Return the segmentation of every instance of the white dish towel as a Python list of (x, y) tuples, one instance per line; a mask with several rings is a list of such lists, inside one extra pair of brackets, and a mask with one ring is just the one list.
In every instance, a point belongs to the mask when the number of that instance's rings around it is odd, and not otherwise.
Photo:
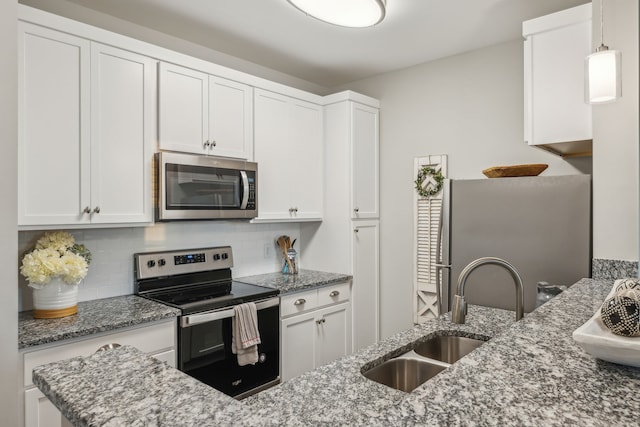
[(257, 319), (257, 311), (255, 303), (251, 302), (234, 306), (234, 316), (232, 319), (232, 352), (237, 355), (238, 365), (241, 366), (257, 363), (258, 357), (257, 344), (261, 343)]

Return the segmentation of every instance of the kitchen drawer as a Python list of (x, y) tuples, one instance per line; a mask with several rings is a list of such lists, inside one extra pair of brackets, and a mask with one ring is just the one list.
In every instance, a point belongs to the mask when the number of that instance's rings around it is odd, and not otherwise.
[(285, 295), (281, 297), (281, 317), (285, 317), (296, 314), (305, 312), (329, 305), (347, 301), (350, 299), (350, 282), (343, 282), (336, 284), (301, 292), (294, 293)]
[[(119, 332), (102, 334), (98, 337), (80, 340), (69, 343), (62, 342), (58, 345), (40, 350), (24, 353), (24, 368), (23, 373), (25, 386), (32, 385), (32, 371), (34, 367), (78, 356), (88, 356), (92, 354), (102, 346), (107, 344), (116, 343), (122, 345), (129, 345), (149, 354), (160, 353), (164, 351), (175, 351), (176, 319), (171, 320), (136, 328), (122, 330)], [(168, 354), (162, 355), (158, 354), (158, 359), (165, 361), (172, 357)]]
[(347, 282), (337, 284), (320, 288), (318, 291), (318, 307), (337, 303), (347, 301), (350, 299), (350, 284), (351, 283)]
[(316, 289), (308, 291), (300, 292), (287, 295), (281, 296), (281, 315), (282, 317), (304, 312), (318, 307), (318, 294)]

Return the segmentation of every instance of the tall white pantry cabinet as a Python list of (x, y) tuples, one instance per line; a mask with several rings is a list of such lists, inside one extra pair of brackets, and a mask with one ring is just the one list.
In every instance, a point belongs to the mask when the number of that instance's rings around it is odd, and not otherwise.
[(324, 215), (322, 224), (307, 224), (301, 228), (302, 241), (307, 243), (302, 255), (305, 268), (352, 274), (353, 351), (375, 343), (379, 338), (379, 101), (348, 91), (326, 97), (324, 116), (324, 159)]

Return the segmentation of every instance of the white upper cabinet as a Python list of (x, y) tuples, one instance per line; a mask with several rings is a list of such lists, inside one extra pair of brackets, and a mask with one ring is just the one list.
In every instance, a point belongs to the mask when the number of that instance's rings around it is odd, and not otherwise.
[(524, 139), (530, 145), (540, 146), (557, 154), (566, 156), (588, 154), (592, 137), (591, 105), (585, 102), (585, 57), (591, 53), (592, 40), (591, 33), (591, 3), (583, 5), (527, 21), (523, 23), (524, 49), (525, 117), (525, 130)]
[(379, 179), (378, 175), (379, 165), (379, 109), (352, 102), (350, 106), (351, 124), (351, 147), (352, 163), (351, 167), (352, 219), (379, 218)]
[(208, 75), (203, 73), (182, 67), (164, 63), (159, 63), (159, 145), (161, 149), (198, 153), (206, 153), (209, 148), (204, 146), (208, 141)]
[(88, 40), (26, 23), (19, 22), (19, 136), (18, 217), (19, 225), (36, 226), (121, 223), (147, 223), (152, 221), (151, 190), (151, 163), (156, 121), (154, 113), (156, 78), (155, 61), (145, 57), (95, 43)]
[(92, 43), (91, 114), (91, 197), (92, 221), (102, 223), (143, 223), (153, 221), (151, 189), (151, 165), (156, 134), (156, 116), (153, 106), (157, 105), (156, 94), (156, 61), (146, 57), (108, 46)]
[(254, 221), (314, 221), (322, 219), (323, 193), (322, 176), (323, 166), (323, 112), (321, 106), (264, 90), (255, 89), (254, 111), (255, 160), (258, 164), (259, 172), (258, 198), (259, 216)]
[(20, 22), (18, 55), (19, 87), (18, 204), (18, 220), (20, 225), (89, 223), (90, 216), (82, 214), (84, 207), (90, 205), (90, 179), (89, 174), (90, 132), (90, 41), (70, 35)]
[(247, 85), (168, 63), (160, 63), (160, 89), (159, 148), (167, 150), (246, 159), (253, 159), (253, 117), (252, 88)]

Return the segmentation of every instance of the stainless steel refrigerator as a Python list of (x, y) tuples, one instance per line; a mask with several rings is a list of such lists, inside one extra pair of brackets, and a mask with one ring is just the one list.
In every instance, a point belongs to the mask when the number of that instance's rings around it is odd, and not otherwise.
[[(483, 257), (496, 257), (505, 259), (517, 269), (524, 282), (525, 313), (535, 309), (537, 283), (542, 281), (558, 285), (570, 285), (585, 277), (591, 277), (591, 175), (570, 175), (564, 176), (502, 178), (471, 180), (445, 180), (441, 227), (441, 259), (438, 264), (442, 265), (441, 312), (449, 311), (461, 271), (473, 260)], [(493, 265), (486, 265), (478, 268), (470, 274), (465, 286), (465, 296), (467, 303), (514, 310), (516, 297), (513, 280), (507, 271)]]

